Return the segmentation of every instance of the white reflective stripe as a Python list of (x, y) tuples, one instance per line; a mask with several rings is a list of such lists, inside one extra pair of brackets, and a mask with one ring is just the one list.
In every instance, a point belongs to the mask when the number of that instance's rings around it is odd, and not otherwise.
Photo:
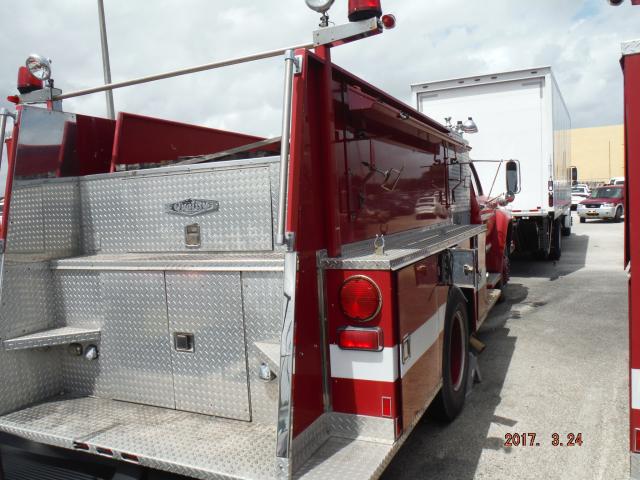
[(640, 369), (631, 369), (631, 409), (640, 409)]
[(443, 304), (433, 316), (410, 335), (410, 349), (411, 355), (405, 364), (401, 366), (401, 375), (403, 378), (410, 369), (428, 350), (437, 340), (444, 326), (444, 319), (446, 312), (446, 304)]
[(330, 344), (331, 377), (336, 378), (340, 378), (389, 382), (394, 382), (398, 377), (398, 346), (386, 347), (382, 351), (377, 352), (350, 350), (343, 350), (334, 344)]

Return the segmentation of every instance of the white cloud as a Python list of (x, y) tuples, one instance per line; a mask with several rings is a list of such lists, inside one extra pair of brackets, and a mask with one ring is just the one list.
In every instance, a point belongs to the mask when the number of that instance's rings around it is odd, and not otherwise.
[[(604, 0), (518, 2), (511, 0), (466, 1), (462, 0), (405, 0), (399, 2), (383, 1), (383, 7), (397, 15), (399, 27), (378, 37), (337, 48), (333, 60), (404, 101), (410, 101), (409, 83), (552, 64), (576, 126), (587, 126), (622, 122), (619, 46), (623, 40), (639, 36), (640, 7), (609, 7)], [(147, 1), (105, 0), (113, 76), (116, 80), (309, 41), (319, 16), (305, 8), (303, 0), (233, 0), (161, 0)], [(226, 128), (265, 136), (279, 133), (283, 61), (275, 59), (258, 63), (115, 91), (116, 109)], [(57, 87), (69, 91), (102, 83), (96, 1), (79, 0), (58, 2), (23, 0), (19, 3), (1, 2), (0, 18), (6, 19), (0, 32), (0, 90), (3, 107), (5, 96), (14, 92), (16, 70), (30, 52), (39, 52), (52, 58)], [(64, 102), (66, 110), (104, 116), (103, 93)], [(332, 10), (332, 21), (346, 21), (346, 1), (340, 1)]]

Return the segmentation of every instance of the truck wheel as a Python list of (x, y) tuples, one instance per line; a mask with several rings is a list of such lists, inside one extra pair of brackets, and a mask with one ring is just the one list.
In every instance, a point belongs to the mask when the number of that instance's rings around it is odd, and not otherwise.
[(469, 347), (468, 318), (465, 297), (456, 289), (451, 292), (447, 307), (444, 330), (442, 370), (443, 384), (434, 404), (436, 416), (442, 420), (449, 422), (455, 419), (461, 411), (465, 402), (469, 369), (468, 363)]
[(561, 223), (562, 225), (561, 232), (562, 236), (570, 236), (571, 234), (572, 229), (571, 226), (571, 217), (569, 216), (570, 225), (569, 227), (565, 227), (565, 223), (566, 217), (562, 217)]
[(580, 223), (586, 223), (586, 218), (582, 217), (580, 217)]
[(620, 205), (616, 210), (614, 221), (616, 223), (620, 223), (623, 211), (622, 207)]
[(554, 222), (552, 229), (551, 238), (551, 249), (549, 255), (549, 260), (559, 260), (561, 256), (562, 250), (561, 251), (562, 244), (562, 240), (561, 229), (562, 223), (560, 219), (559, 219)]

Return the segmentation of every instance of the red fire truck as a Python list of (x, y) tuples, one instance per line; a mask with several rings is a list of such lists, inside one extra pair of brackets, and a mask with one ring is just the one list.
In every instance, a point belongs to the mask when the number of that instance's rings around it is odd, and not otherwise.
[[(351, 0), (349, 24), (328, 27), (327, 10), (333, 1), (306, 2), (323, 14), (322, 27), (314, 33), (312, 43), (68, 93), (53, 87), (48, 60), (32, 54), (21, 74), (15, 112), (1, 111), (0, 134), (13, 119), (3, 217), (0, 307), (0, 479), (165, 479), (378, 478), (431, 403), (444, 419), (453, 419), (461, 410), (478, 368), (470, 344), (508, 278), (512, 219), (502, 208), (518, 189), (517, 161), (508, 180), (509, 191), (496, 198), (485, 197), (469, 155), (470, 146), (463, 137), (331, 62), (331, 47), (378, 34), (395, 23), (375, 0)], [(282, 136), (269, 139), (120, 112), (116, 120), (63, 112), (63, 99), (284, 54), (285, 71)]]
[(629, 286), (629, 303), (630, 341), (629, 348), (630, 370), (630, 439), (631, 461), (631, 478), (640, 480), (640, 307), (638, 303), (640, 299), (640, 262), (636, 259), (640, 258), (638, 247), (640, 240), (640, 229), (637, 224), (640, 205), (640, 192), (635, 185), (640, 177), (640, 88), (640, 40), (623, 43), (622, 49), (622, 65), (624, 73), (624, 86), (626, 167), (625, 174), (626, 178), (625, 235), (625, 266), (629, 266), (630, 275)]

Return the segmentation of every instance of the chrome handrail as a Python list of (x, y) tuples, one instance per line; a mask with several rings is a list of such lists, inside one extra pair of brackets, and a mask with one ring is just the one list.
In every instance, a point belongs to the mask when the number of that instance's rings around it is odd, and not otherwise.
[(128, 80), (120, 82), (111, 83), (91, 88), (61, 94), (54, 96), (53, 100), (56, 101), (121, 88), (175, 77), (245, 63), (275, 57), (283, 54), (290, 50), (305, 49), (309, 49), (314, 47), (314, 43), (308, 43), (295, 46), (287, 47), (234, 58), (190, 67)]

